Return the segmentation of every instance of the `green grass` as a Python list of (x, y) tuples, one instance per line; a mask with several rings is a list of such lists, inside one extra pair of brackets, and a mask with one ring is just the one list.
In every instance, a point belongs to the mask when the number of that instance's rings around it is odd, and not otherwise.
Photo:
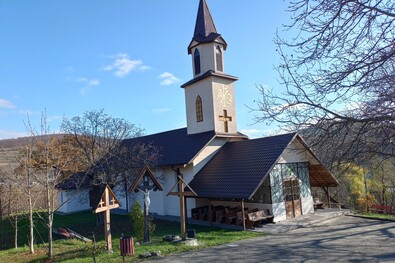
[(381, 219), (388, 219), (395, 220), (395, 216), (390, 214), (385, 214), (373, 213), (369, 212), (371, 213), (357, 213), (357, 215), (365, 216), (367, 217)]
[[(20, 222), (21, 227), (19, 231), (20, 248), (16, 249), (9, 249), (0, 251), (0, 262), (79, 262), (93, 262), (93, 243), (84, 243), (80, 241), (69, 239), (70, 240), (59, 239), (54, 242), (54, 257), (52, 261), (46, 261), (47, 232), (41, 219), (37, 219), (36, 238), (36, 254), (30, 255), (27, 243), (27, 238), (28, 228), (26, 219)], [(200, 245), (197, 247), (189, 247), (184, 245), (165, 242), (161, 241), (163, 236), (169, 234), (180, 234), (180, 223), (156, 220), (155, 219), (156, 229), (151, 239), (151, 244), (144, 244), (139, 246), (135, 246), (135, 255), (130, 257), (126, 257), (126, 262), (139, 262), (138, 255), (144, 252), (160, 251), (164, 255), (168, 255), (202, 248), (254, 237), (262, 236), (262, 234), (258, 233), (201, 226), (188, 226), (196, 230), (198, 240)], [(92, 231), (95, 233), (97, 244), (96, 254), (97, 262), (121, 262), (119, 246), (119, 239), (122, 233), (126, 235), (130, 235), (130, 225), (128, 216), (118, 215), (111, 215), (112, 240), (114, 253), (106, 253), (103, 231), (103, 226), (96, 226), (96, 215), (89, 212), (83, 212), (70, 215), (56, 215), (54, 221), (55, 227), (67, 227), (89, 238), (92, 238)], [(6, 234), (10, 241), (9, 245), (12, 246), (14, 234), (8, 219), (2, 221), (0, 227), (0, 232)]]

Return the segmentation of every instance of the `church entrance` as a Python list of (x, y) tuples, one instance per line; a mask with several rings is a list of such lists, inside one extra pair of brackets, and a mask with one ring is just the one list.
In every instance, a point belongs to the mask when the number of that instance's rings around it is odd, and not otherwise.
[(296, 177), (292, 179), (288, 179), (283, 181), (283, 191), (285, 199), (286, 217), (288, 218), (292, 218), (297, 217), (302, 215), (301, 205), (300, 190), (300, 186), (299, 181)]

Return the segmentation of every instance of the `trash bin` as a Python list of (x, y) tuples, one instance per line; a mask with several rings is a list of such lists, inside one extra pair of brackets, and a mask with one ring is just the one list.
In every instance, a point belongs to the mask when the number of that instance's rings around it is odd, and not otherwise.
[(195, 229), (188, 229), (187, 232), (187, 237), (190, 238), (196, 238), (196, 233)]
[(129, 256), (134, 255), (134, 241), (132, 236), (128, 237), (121, 237), (120, 240), (120, 252), (121, 256)]

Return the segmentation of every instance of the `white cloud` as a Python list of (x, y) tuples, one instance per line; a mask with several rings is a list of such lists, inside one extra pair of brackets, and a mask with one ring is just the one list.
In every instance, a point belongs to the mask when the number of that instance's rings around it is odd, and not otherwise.
[(180, 79), (176, 77), (171, 73), (167, 72), (165, 72), (158, 76), (158, 77), (162, 79), (163, 79), (160, 84), (160, 85), (164, 85), (167, 86), (176, 83), (180, 81)]
[(121, 78), (136, 70), (144, 71), (150, 69), (150, 67), (146, 65), (140, 60), (134, 60), (130, 59), (129, 55), (121, 53), (111, 57), (115, 59), (113, 63), (105, 66), (103, 68), (104, 71), (114, 71), (114, 75)]
[(98, 79), (89, 79), (84, 77), (80, 77), (76, 79), (76, 82), (80, 83), (84, 83), (86, 85), (80, 90), (80, 94), (82, 95), (86, 95), (92, 88), (92, 87), (97, 86), (100, 84), (100, 80)]
[(160, 114), (171, 111), (170, 108), (166, 108), (167, 107), (163, 108), (156, 108), (152, 109), (152, 112)]
[(4, 130), (0, 130), (0, 139), (14, 138), (23, 137), (27, 136), (27, 134), (22, 132), (12, 131)]
[(5, 100), (0, 98), (0, 108), (3, 108), (12, 109), (16, 107), (12, 104), (12, 102)]

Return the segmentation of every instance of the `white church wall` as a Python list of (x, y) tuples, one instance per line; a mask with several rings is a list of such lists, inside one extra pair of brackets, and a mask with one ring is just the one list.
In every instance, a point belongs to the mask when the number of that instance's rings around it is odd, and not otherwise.
[(313, 157), (309, 151), (297, 140), (294, 140), (285, 150), (282, 154), (278, 163), (289, 163), (304, 162), (308, 162), (312, 164), (318, 164), (317, 160)]
[(272, 211), (274, 218), (274, 222), (278, 222), (281, 221), (286, 220), (286, 213), (285, 202), (281, 202), (279, 203), (273, 203), (272, 206)]
[(222, 133), (225, 133), (224, 122), (220, 120), (219, 116), (223, 116), (225, 109), (227, 112), (227, 116), (232, 118), (232, 120), (228, 122), (228, 133), (233, 134), (237, 134), (236, 117), (236, 110), (234, 92), (234, 87), (233, 80), (226, 79), (217, 77), (213, 77), (213, 97), (215, 101), (214, 106), (214, 114), (215, 130)]
[(120, 207), (117, 209), (128, 210), (126, 203), (126, 196), (124, 186), (122, 183), (121, 185), (117, 185), (112, 189), (114, 193), (120, 202)]
[[(211, 43), (200, 43), (198, 47), (200, 55), (200, 60), (201, 72), (196, 76), (203, 74), (209, 70), (214, 70), (215, 68), (215, 46)], [(195, 47), (193, 50), (192, 48), (192, 58), (193, 60), (193, 55), (195, 51)]]
[(314, 213), (314, 206), (313, 197), (311, 196), (310, 196), (303, 198), (303, 197), (301, 198), (302, 206), (302, 214), (307, 214)]
[(89, 205), (89, 191), (88, 189), (85, 189), (81, 190), (74, 190), (60, 191), (58, 194), (58, 204), (60, 204), (64, 203), (64, 205), (62, 205), (58, 211), (60, 212), (67, 213), (71, 213), (78, 212), (91, 209)]
[[(186, 108), (187, 124), (187, 128), (188, 134), (193, 134), (207, 131), (214, 130), (214, 111), (213, 104), (212, 81), (212, 76), (203, 80), (196, 82), (185, 88), (185, 98)], [(200, 96), (202, 100), (203, 120), (202, 122), (196, 122), (196, 100), (197, 96)]]

